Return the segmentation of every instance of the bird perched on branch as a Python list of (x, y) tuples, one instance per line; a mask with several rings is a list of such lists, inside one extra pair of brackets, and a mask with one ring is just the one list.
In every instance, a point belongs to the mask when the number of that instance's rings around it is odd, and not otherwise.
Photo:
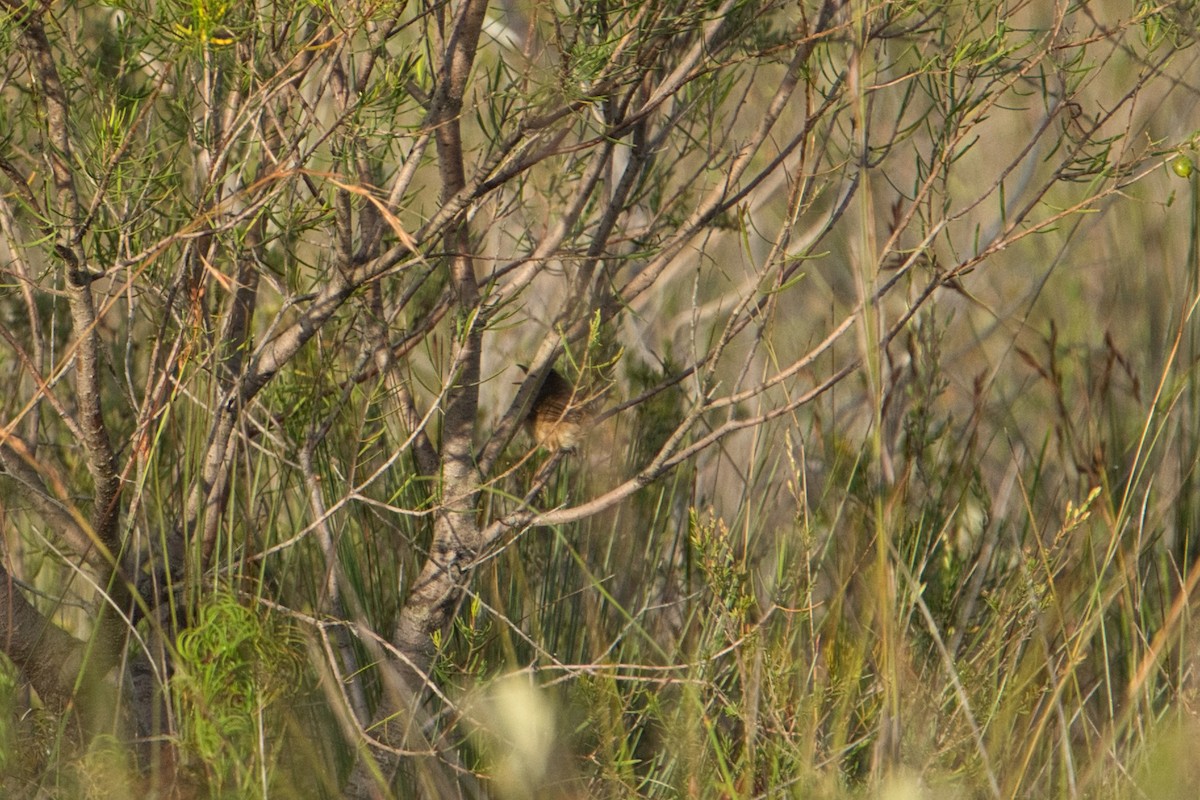
[(587, 402), (581, 391), (554, 369), (550, 369), (536, 395), (524, 423), (527, 431), (539, 446), (551, 451), (563, 450), (574, 451), (583, 437), (583, 427), (591, 415)]

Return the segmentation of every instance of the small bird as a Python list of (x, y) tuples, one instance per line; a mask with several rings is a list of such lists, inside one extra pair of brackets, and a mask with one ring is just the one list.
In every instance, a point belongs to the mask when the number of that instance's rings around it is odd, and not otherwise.
[(539, 446), (551, 451), (571, 451), (576, 449), (583, 436), (583, 427), (590, 415), (590, 411), (576, 387), (552, 368), (548, 372), (542, 385), (538, 391), (524, 423), (527, 431)]

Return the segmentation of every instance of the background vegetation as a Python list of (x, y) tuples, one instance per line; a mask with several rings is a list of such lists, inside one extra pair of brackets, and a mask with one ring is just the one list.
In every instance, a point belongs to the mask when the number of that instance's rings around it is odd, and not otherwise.
[[(574, 2), (28, 2), (0, 0), (0, 547), (0, 793), (7, 797), (722, 797), (1195, 797), (1200, 791), (1196, 595), (1200, 574), (1200, 326), (1200, 199), (1191, 165), (1200, 131), (1199, 8), (1192, 2), (585, 0)], [(553, 365), (597, 410), (578, 453), (546, 453), (520, 430), (532, 398)]]

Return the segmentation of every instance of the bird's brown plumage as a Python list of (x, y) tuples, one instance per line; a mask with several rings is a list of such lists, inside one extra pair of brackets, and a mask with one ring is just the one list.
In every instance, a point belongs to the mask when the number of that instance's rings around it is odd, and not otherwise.
[(535, 397), (530, 411), (525, 420), (526, 429), (538, 445), (552, 451), (576, 449), (582, 438), (584, 424), (589, 416), (585, 401), (578, 389), (552, 368)]

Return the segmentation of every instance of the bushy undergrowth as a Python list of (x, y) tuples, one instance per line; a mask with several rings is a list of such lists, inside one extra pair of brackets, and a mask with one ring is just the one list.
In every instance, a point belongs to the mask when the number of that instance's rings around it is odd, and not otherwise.
[[(0, 402), (5, 609), (30, 611), (82, 665), (116, 654), (103, 672), (26, 657), (40, 646), (7, 620), (0, 676), (0, 796), (18, 798), (336, 798), (362, 768), (401, 798), (1190, 798), (1200, 796), (1199, 639), (1191, 627), (1200, 575), (1200, 195), (1190, 163), (1200, 134), (1178, 118), (1196, 105), (1196, 4), (941, 3), (591, 2), (484, 8), (480, 50), (455, 51), (444, 4), (294, 4), (284, 10), (206, 2), (81, 8), (59, 28), (53, 14), (4, 3), (0, 125), (1, 366), (16, 388)], [(521, 429), (535, 400), (533, 353), (585, 397), (580, 448), (550, 454)], [(96, 195), (72, 239), (48, 199), (73, 181)], [(476, 66), (451, 104), (442, 50)], [(61, 696), (32, 693), (13, 664), (21, 663)], [(45, 92), (50, 56), (59, 55), (66, 89)], [(101, 272), (80, 274), (69, 247), (85, 247)], [(91, 682), (111, 691), (116, 712), (103, 717)], [(56, 104), (61, 93), (79, 108), (72, 128)], [(90, 507), (99, 475), (112, 508)], [(420, 592), (450, 574), (449, 589), (429, 600)]]

